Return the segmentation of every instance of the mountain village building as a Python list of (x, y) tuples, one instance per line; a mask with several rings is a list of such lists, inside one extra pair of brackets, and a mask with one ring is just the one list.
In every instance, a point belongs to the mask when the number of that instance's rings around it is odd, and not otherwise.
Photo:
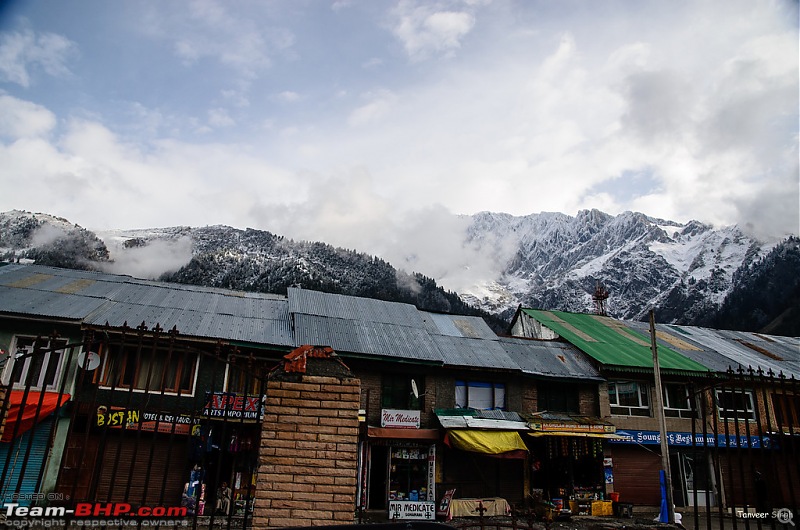
[[(800, 345), (797, 338), (783, 337), (673, 325), (658, 325), (656, 331), (673, 487), (673, 502), (678, 506), (755, 506), (761, 496), (783, 506), (796, 506), (800, 497), (800, 471), (795, 464), (800, 426), (797, 413), (800, 409)], [(615, 424), (618, 438), (609, 441), (605, 454), (609, 471), (607, 490), (617, 492), (623, 500), (636, 504), (650, 504), (661, 496), (658, 471), (661, 467), (659, 426), (655, 409), (656, 400), (650, 330), (647, 323), (619, 321), (605, 316), (519, 308), (511, 324), (512, 333), (530, 337), (557, 335), (585, 353), (606, 380), (600, 387), (601, 416)]]
[[(625, 503), (658, 506), (658, 445), (654, 445), (652, 362), (648, 337), (639, 324), (590, 315), (518, 309), (509, 336), (496, 336), (480, 318), (424, 312), (410, 305), (292, 288), (282, 296), (146, 281), (123, 276), (31, 265), (0, 265), (0, 395), (4, 421), (0, 449), (1, 493), (36, 503), (40, 493), (52, 504), (92, 501), (181, 507), (196, 517), (237, 517), (263, 527), (351, 522), (370, 510), (394, 519), (435, 519), (443, 498), (450, 498), (449, 516), (503, 513), (545, 500), (580, 513), (609, 513), (613, 492)], [(683, 506), (701, 499), (709, 506), (733, 506), (755, 489), (741, 485), (761, 474), (773, 479), (770, 492), (797, 504), (797, 469), (778, 465), (795, 448), (800, 395), (793, 379), (800, 371), (799, 339), (660, 325), (659, 343), (671, 433), (675, 433), (673, 475), (678, 475)], [(745, 390), (723, 385), (728, 364), (757, 367), (776, 376), (750, 380)], [(690, 441), (713, 430), (714, 453)], [(724, 460), (720, 476), (696, 471)], [(748, 451), (732, 446), (729, 440), (748, 440)]]

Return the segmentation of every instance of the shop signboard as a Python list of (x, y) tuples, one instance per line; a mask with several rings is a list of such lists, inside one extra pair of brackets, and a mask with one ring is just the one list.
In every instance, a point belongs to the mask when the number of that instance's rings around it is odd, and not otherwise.
[(389, 501), (389, 515), (390, 519), (412, 520), (435, 520), (436, 512), (436, 506), (434, 502), (426, 501), (395, 501)]
[(172, 433), (186, 435), (190, 434), (193, 425), (199, 423), (199, 419), (184, 415), (160, 412), (156, 413), (118, 407), (99, 406), (97, 412), (96, 426), (103, 428), (112, 428), (117, 429), (121, 428), (137, 430), (148, 432)]
[(402, 428), (419, 429), (421, 424), (421, 416), (419, 410), (406, 410), (382, 409), (381, 414), (381, 427), (388, 428)]
[(206, 402), (203, 412), (204, 416), (214, 419), (225, 419), (238, 421), (251, 422), (257, 421), (261, 418), (262, 410), (262, 397), (258, 395), (247, 395), (224, 392), (206, 392)]
[[(667, 432), (667, 441), (669, 446), (702, 446), (726, 448), (761, 448), (770, 446), (770, 439), (766, 437), (738, 435), (734, 434), (727, 435), (723, 434), (718, 435), (697, 433), (693, 436), (688, 432)], [(609, 439), (608, 443), (615, 444), (660, 445), (661, 438), (659, 431), (627, 430), (617, 430), (616, 435), (623, 437), (622, 439)]]
[(603, 424), (584, 424), (568, 422), (550, 421), (534, 421), (529, 424), (532, 430), (540, 432), (561, 432), (584, 433), (615, 433), (615, 426)]

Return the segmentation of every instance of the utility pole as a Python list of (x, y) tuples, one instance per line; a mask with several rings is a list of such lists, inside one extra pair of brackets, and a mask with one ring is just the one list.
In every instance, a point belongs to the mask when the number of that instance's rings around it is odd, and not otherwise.
[(651, 309), (649, 314), (650, 324), (651, 346), (653, 357), (653, 365), (655, 378), (656, 394), (656, 413), (659, 421), (660, 437), (660, 444), (662, 460), (662, 466), (665, 476), (666, 498), (668, 523), (673, 524), (675, 519), (673, 501), (673, 495), (671, 474), (667, 435), (666, 422), (663, 403), (663, 395), (660, 368), (658, 357), (656, 339), (654, 310)]

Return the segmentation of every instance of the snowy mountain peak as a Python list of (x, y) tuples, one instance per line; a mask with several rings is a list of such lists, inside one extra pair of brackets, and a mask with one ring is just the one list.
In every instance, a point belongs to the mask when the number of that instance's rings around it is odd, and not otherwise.
[(716, 230), (695, 220), (684, 224), (650, 217), (638, 212), (627, 212), (614, 216), (595, 210), (582, 210), (574, 217), (558, 213), (544, 213), (519, 217), (485, 212), (474, 216), (467, 236), (471, 244), (486, 245), (485, 251), (497, 253), (499, 248), (508, 248), (509, 241), (514, 241), (514, 252), (506, 258), (496, 277), (488, 278), (461, 294), (472, 303), (489, 310), (508, 313), (520, 303), (533, 307), (550, 307), (578, 311), (593, 311), (592, 294), (598, 281), (612, 293), (608, 305), (611, 315), (626, 318), (639, 318), (651, 307), (660, 303), (683, 284), (690, 283), (703, 302), (718, 305), (730, 291), (732, 274), (739, 268), (765, 255), (775, 245), (766, 245), (747, 237), (735, 226)]

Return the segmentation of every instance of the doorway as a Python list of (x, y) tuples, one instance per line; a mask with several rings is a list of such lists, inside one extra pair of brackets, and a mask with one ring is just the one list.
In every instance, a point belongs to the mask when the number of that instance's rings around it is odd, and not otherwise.
[(368, 509), (375, 510), (383, 510), (388, 509), (387, 501), (388, 497), (388, 452), (389, 448), (386, 446), (372, 445), (370, 449), (369, 470)]

